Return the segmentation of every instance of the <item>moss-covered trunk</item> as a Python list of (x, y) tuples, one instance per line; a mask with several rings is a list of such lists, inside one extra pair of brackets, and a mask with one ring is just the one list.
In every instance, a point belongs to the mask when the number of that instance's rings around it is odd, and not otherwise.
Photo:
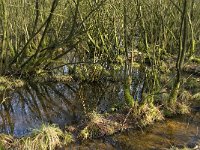
[(176, 103), (180, 87), (181, 81), (181, 75), (184, 62), (187, 48), (188, 24), (188, 19), (187, 15), (188, 9), (188, 1), (186, 0), (184, 0), (183, 5), (183, 11), (181, 11), (181, 25), (180, 29), (179, 46), (179, 50), (176, 65), (176, 76), (174, 84), (171, 92), (170, 99), (170, 103), (172, 106)]

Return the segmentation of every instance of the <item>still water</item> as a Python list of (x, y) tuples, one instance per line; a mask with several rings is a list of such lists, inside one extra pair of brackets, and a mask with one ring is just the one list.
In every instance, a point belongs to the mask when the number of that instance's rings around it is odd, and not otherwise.
[[(110, 111), (110, 109), (116, 106), (116, 102), (119, 105), (124, 103), (123, 97), (122, 84), (110, 83), (102, 84), (90, 83), (92, 84), (84, 83), (73, 84), (49, 83), (40, 84), (28, 83), (23, 89), (19, 89), (5, 93), (1, 97), (5, 99), (0, 105), (0, 133), (5, 133), (13, 135), (16, 137), (20, 137), (28, 135), (32, 129), (39, 127), (42, 123), (53, 123), (59, 125), (62, 129), (66, 125), (74, 124), (87, 112), (96, 111), (101, 113)], [(195, 112), (189, 116), (181, 116), (165, 120), (162, 122), (156, 123), (144, 129), (139, 128), (134, 130), (130, 130), (100, 139), (84, 141), (83, 143), (77, 143), (69, 146), (65, 149), (109, 149), (107, 150), (116, 149), (122, 150), (127, 149), (145, 150), (146, 149), (165, 149), (174, 146), (181, 148), (185, 146), (190, 147), (194, 147), (200, 143), (200, 112)], [(138, 84), (138, 87), (135, 88), (136, 95), (138, 95), (138, 88), (142, 84)]]

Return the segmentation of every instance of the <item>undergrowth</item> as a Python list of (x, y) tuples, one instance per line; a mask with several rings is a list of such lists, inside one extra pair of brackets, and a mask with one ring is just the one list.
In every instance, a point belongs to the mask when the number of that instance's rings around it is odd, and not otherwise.
[(0, 142), (2, 146), (4, 149), (21, 150), (53, 150), (59, 147), (61, 147), (73, 142), (73, 137), (70, 133), (66, 132), (63, 132), (61, 129), (54, 125), (42, 125), (41, 128), (33, 130), (32, 134), (31, 135), (27, 137), (23, 137), (19, 139), (16, 139), (9, 135), (5, 135), (5, 134), (0, 135)]

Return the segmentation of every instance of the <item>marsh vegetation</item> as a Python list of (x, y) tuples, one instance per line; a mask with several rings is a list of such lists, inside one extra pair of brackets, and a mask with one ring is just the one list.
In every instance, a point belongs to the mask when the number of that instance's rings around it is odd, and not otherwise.
[[(125, 130), (143, 128), (155, 122), (179, 115), (185, 115), (192, 116), (191, 112), (200, 112), (200, 20), (200, 2), (196, 0), (146, 0), (142, 1), (138, 0), (48, 0), (0, 0), (0, 133), (0, 145), (6, 149), (53, 149), (66, 146), (71, 142), (103, 137), (112, 135)], [(40, 128), (40, 130), (31, 132), (30, 128)]]

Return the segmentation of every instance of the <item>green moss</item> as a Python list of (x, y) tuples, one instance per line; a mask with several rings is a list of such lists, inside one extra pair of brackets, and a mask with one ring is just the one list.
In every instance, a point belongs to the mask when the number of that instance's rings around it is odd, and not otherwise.
[(130, 93), (130, 89), (126, 89), (128, 88), (124, 89), (124, 94), (126, 102), (128, 105), (128, 106), (133, 107), (134, 105), (134, 99), (132, 95)]
[(134, 105), (134, 101), (135, 101), (132, 95), (131, 96), (130, 86), (132, 82), (132, 80), (130, 76), (129, 75), (126, 79), (124, 86), (124, 94), (125, 100), (129, 107), (133, 107)]

